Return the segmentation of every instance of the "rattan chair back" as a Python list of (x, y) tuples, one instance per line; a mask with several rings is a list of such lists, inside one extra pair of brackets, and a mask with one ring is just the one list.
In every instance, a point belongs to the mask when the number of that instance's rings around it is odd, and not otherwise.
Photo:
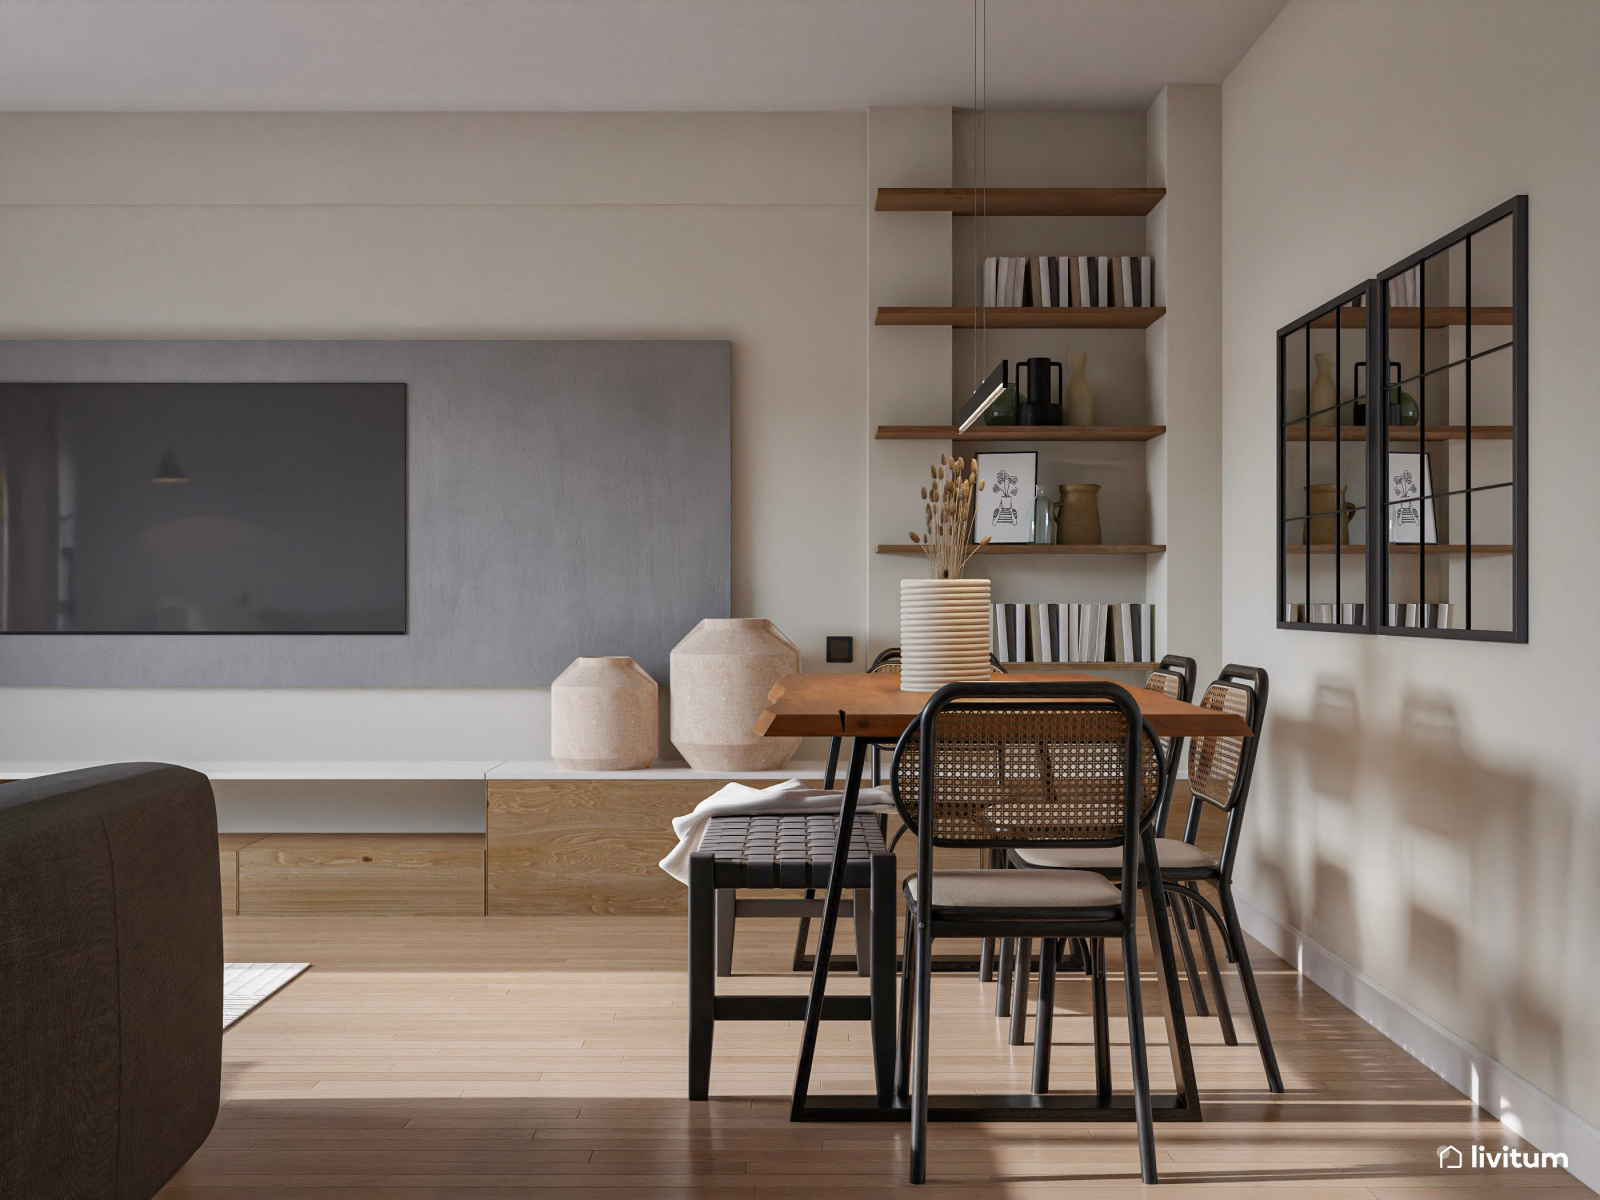
[[(1192, 739), (1188, 759), (1188, 779), (1192, 793), (1225, 811), (1230, 810), (1241, 796), (1246, 753), (1246, 738), (1209, 735)], [(1254, 727), (1255, 690), (1246, 684), (1219, 680), (1209, 685), (1199, 702), (1201, 707), (1233, 713)]]
[[(1026, 845), (1121, 844), (1125, 837), (1129, 719), (1118, 707), (1089, 700), (1070, 702), (1018, 700), (1009, 702), (978, 699), (932, 711), (931, 802), (923, 803), (921, 734), (929, 717), (908, 729), (897, 748), (890, 783), (903, 820), (916, 831), (925, 807), (932, 811), (931, 837), (934, 845), (993, 847)], [(1146, 722), (1141, 722), (1140, 820), (1152, 815), (1159, 798), (1164, 761)], [(987, 687), (1025, 691), (1023, 685), (997, 684)]]

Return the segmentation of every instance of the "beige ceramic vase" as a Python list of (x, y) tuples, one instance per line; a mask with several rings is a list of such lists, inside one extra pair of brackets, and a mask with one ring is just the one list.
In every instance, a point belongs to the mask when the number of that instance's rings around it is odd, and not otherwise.
[(1060, 486), (1058, 529), (1059, 545), (1099, 545), (1102, 538), (1098, 505), (1100, 485), (1084, 484), (1065, 484)]
[(798, 749), (800, 738), (768, 738), (755, 733), (753, 726), (768, 702), (768, 692), (781, 676), (800, 671), (801, 651), (769, 619), (704, 619), (671, 651), (671, 740), (692, 768), (705, 771), (751, 771), (780, 769)]
[(609, 771), (643, 769), (652, 765), (659, 746), (657, 682), (629, 657), (579, 657), (553, 682), (551, 690), (551, 755), (562, 769), (580, 771)]
[(921, 579), (902, 579), (900, 587), (901, 691), (932, 692), (952, 682), (986, 682), (990, 679), (991, 625), (991, 581), (987, 579)]

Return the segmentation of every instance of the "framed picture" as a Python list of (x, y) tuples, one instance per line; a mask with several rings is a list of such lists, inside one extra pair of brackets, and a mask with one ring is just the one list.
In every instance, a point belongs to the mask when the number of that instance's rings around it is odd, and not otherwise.
[(982, 453), (975, 455), (978, 479), (984, 485), (974, 498), (974, 543), (986, 536), (995, 544), (1031, 543), (1034, 539), (1034, 517), (1038, 454), (1029, 452)]
[(1429, 455), (1421, 452), (1388, 453), (1386, 504), (1388, 516), (1388, 541), (1392, 544), (1438, 544), (1436, 508)]

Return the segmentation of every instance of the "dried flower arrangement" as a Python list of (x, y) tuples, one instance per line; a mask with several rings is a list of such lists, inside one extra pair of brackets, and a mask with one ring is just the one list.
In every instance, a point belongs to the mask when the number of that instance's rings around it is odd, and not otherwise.
[(974, 545), (970, 539), (973, 499), (976, 493), (984, 489), (984, 482), (977, 479), (977, 463), (958, 457), (952, 459), (942, 452), (938, 466), (930, 465), (932, 487), (923, 486), (921, 494), (925, 502), (926, 531), (922, 537), (911, 531), (910, 539), (924, 550), (931, 579), (959, 579), (969, 558), (991, 539), (987, 535)]

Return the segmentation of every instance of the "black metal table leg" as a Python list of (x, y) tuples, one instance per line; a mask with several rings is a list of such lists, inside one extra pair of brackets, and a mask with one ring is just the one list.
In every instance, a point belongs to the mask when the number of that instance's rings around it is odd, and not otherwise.
[(848, 858), (866, 756), (868, 740), (853, 738), (850, 765), (841, 803), (834, 859), (830, 867), (810, 988), (805, 1013), (804, 1028), (791, 1107), (791, 1120), (799, 1120), (804, 1109), (815, 1052), (834, 936), (843, 891), (844, 867)]
[(873, 854), (871, 861), (871, 973), (869, 987), (871, 999), (871, 1029), (877, 1097), (880, 1104), (889, 1104), (893, 1101), (896, 1045), (896, 860), (891, 854)]
[(714, 872), (715, 856), (707, 853), (697, 853), (690, 856), (688, 897), (689, 919), (688, 956), (689, 1012), (688, 1089), (690, 1101), (708, 1099), (714, 1031), (716, 944)]

